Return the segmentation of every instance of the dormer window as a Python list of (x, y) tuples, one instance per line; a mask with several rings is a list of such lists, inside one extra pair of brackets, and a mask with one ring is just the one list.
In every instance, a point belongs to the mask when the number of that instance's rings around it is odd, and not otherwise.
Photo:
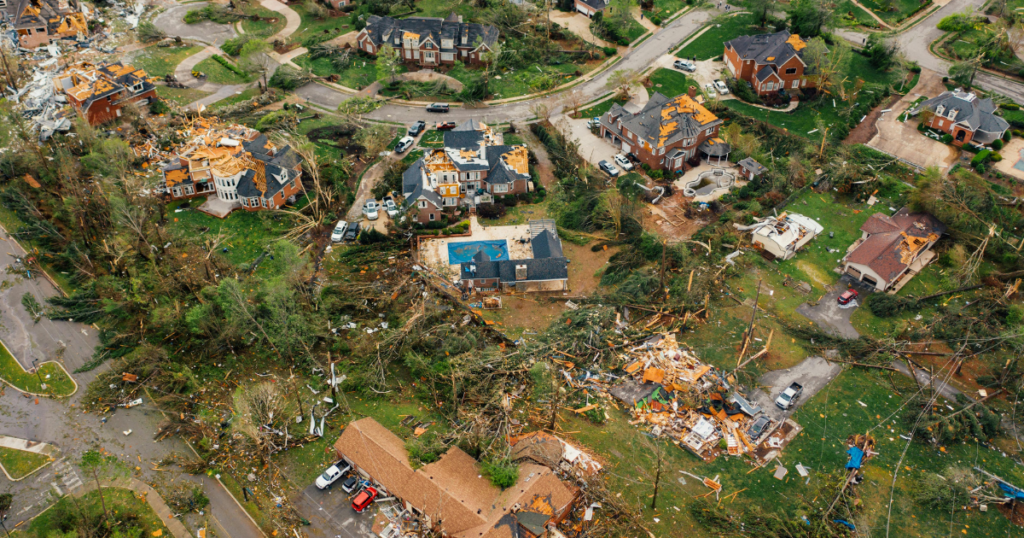
[(950, 109), (948, 112), (947, 117), (952, 120), (955, 119), (956, 115), (958, 111), (957, 109)]
[(938, 105), (935, 112), (936, 114), (941, 116), (944, 113), (945, 109), (944, 105)]
[(461, 44), (463, 45), (467, 45), (468, 38), (467, 34), (463, 34), (461, 40)]

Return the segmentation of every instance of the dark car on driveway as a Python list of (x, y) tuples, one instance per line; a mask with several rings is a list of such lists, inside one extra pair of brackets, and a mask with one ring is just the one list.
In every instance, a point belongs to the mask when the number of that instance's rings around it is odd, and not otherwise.
[(413, 137), (418, 136), (425, 128), (425, 122), (421, 120), (416, 122), (409, 128), (408, 132), (408, 136)]
[(434, 103), (427, 105), (426, 110), (427, 112), (448, 113), (449, 111), (449, 104), (445, 103)]
[(359, 234), (360, 230), (360, 224), (356, 222), (351, 222), (349, 226), (345, 233), (344, 238), (347, 241), (352, 241), (356, 240)]
[(358, 487), (359, 483), (359, 479), (355, 476), (350, 476), (341, 483), (341, 489), (346, 493), (351, 493)]

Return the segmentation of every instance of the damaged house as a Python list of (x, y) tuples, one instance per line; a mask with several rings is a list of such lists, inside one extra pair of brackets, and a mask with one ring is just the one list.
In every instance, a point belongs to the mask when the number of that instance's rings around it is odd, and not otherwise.
[(61, 74), (53, 78), (55, 92), (64, 94), (79, 116), (87, 120), (91, 125), (96, 126), (115, 120), (122, 116), (122, 109), (130, 104), (145, 105), (157, 98), (156, 93), (156, 86), (144, 70), (117, 62), (97, 67), (88, 63), (81, 63), (70, 67)]
[(3, 10), (5, 21), (12, 25), (17, 35), (19, 47), (29, 49), (45, 46), (56, 40), (68, 38), (83, 38), (88, 36), (88, 26), (85, 15), (81, 10), (76, 0), (7, 0)]
[(338, 457), (349, 463), (359, 475), (374, 482), (383, 497), (394, 497), (401, 502), (404, 513), (393, 525), (416, 518), (427, 528), (436, 530), (441, 536), (453, 538), (511, 538), (549, 536), (548, 529), (556, 526), (571, 513), (578, 491), (564, 484), (549, 467), (526, 462), (520, 464), (519, 477), (515, 485), (503, 490), (494, 486), (484, 477), (480, 463), (454, 445), (435, 462), (415, 470), (411, 464), (403, 440), (370, 417), (350, 422), (334, 445)]
[(568, 277), (568, 259), (564, 256), (560, 239), (553, 221), (531, 221), (531, 247), (533, 259), (514, 259), (492, 260), (484, 250), (477, 252), (471, 260), (460, 265), (460, 285), (470, 293), (479, 292), (506, 292), (511, 291), (524, 292), (565, 291), (569, 290)]
[(947, 228), (932, 215), (923, 213), (912, 213), (904, 206), (891, 217), (880, 213), (873, 214), (861, 227), (862, 237), (851, 245), (843, 261), (843, 272), (862, 282), (872, 285), (877, 291), (897, 291), (936, 257), (931, 248)]
[(163, 170), (163, 183), (159, 190), (171, 200), (187, 199), (199, 196), (208, 196), (207, 202), (198, 208), (212, 215), (223, 218), (236, 208), (251, 211), (279, 208), (293, 201), (302, 190), (301, 179), (301, 158), (288, 146), (279, 147), (258, 131), (241, 125), (221, 126), (202, 119), (190, 130), (191, 140), (180, 147), (177, 154)]
[(770, 216), (750, 226), (742, 226), (734, 224), (737, 229), (743, 231), (752, 231), (752, 243), (773, 259), (788, 260), (795, 256), (797, 251), (808, 243), (823, 231), (823, 227), (811, 218), (794, 213), (783, 213), (777, 217)]
[(472, 208), (480, 204), (493, 203), (494, 197), (528, 193), (532, 188), (527, 149), (521, 145), (510, 146), (503, 143), (503, 136), (477, 120), (469, 120), (444, 134), (444, 148), (429, 150), (403, 173), (403, 192), (405, 208), (410, 210), (414, 221), (422, 224), (441, 219), (443, 210), (460, 206)]

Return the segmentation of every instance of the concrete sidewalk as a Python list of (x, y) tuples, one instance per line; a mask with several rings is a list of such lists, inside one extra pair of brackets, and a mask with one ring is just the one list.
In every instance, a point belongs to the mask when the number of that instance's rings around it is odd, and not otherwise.
[(301, 18), (298, 13), (288, 6), (276, 0), (261, 0), (261, 6), (281, 14), (286, 18), (286, 25), (281, 31), (267, 39), (268, 43), (276, 40), (287, 41), (285, 40), (297, 31), (301, 24)]
[[(101, 483), (103, 488), (130, 489), (138, 496), (142, 496), (175, 538), (191, 538), (191, 535), (180, 521), (174, 517), (173, 513), (156, 490), (139, 480), (133, 479)], [(82, 487), (71, 494), (76, 497), (80, 497), (87, 493), (97, 489), (96, 481), (85, 481)]]

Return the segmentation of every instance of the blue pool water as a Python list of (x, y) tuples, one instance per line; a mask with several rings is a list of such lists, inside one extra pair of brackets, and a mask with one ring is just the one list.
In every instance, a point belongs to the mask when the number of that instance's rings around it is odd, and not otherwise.
[(1020, 150), (1020, 159), (1014, 164), (1014, 168), (1019, 170), (1024, 171), (1024, 150)]
[(478, 251), (482, 251), (489, 256), (490, 260), (509, 260), (509, 254), (506, 240), (490, 240), (486, 241), (452, 242), (448, 244), (449, 264), (459, 264), (471, 261)]

